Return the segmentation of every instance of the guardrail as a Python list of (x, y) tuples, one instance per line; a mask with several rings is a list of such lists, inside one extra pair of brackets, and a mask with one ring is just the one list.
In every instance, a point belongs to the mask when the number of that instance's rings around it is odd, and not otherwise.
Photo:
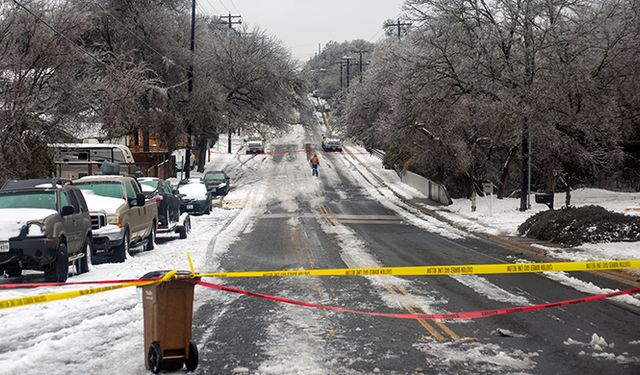
[(381, 160), (381, 161), (384, 159), (385, 153), (384, 151), (377, 149), (371, 149), (370, 151), (371, 155)]
[(439, 183), (430, 180), (413, 172), (408, 171), (399, 173), (402, 182), (414, 188), (419, 191), (430, 199), (445, 205), (449, 205), (453, 203), (445, 186)]
[[(439, 183), (430, 180), (422, 176), (412, 172), (407, 171), (405, 172), (398, 172), (402, 182), (410, 186), (419, 191), (430, 199), (445, 205), (449, 205), (453, 203), (445, 186)], [(385, 156), (385, 151), (378, 149), (369, 149), (370, 154), (378, 159), (383, 160)]]

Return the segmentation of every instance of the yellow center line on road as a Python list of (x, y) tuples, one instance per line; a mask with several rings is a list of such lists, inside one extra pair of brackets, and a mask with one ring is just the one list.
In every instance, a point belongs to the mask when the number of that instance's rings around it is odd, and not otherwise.
[[(402, 294), (410, 300), (412, 305), (419, 306), (421, 311), (426, 314), (430, 313), (427, 309), (417, 303), (415, 298), (402, 286), (394, 286), (383, 282), (383, 286), (392, 294), (398, 297)], [(418, 323), (438, 341), (444, 341), (446, 338), (433, 326), (427, 321), (423, 319), (417, 319)], [(435, 325), (453, 340), (460, 340), (460, 336), (440, 320), (434, 320)], [(331, 220), (332, 213), (324, 204), (320, 205), (320, 210), (325, 220), (330, 223), (330, 225), (335, 226), (335, 223)], [(417, 312), (411, 305), (404, 303), (398, 299), (399, 305), (405, 310), (411, 314), (417, 314)]]
[[(422, 319), (417, 319), (418, 323), (438, 341), (442, 341), (446, 338), (441, 334), (430, 324), (426, 320)], [(398, 302), (401, 307), (405, 310), (411, 314), (416, 314), (416, 312), (411, 306), (404, 303), (398, 298)], [(399, 297), (401, 293), (395, 290), (393, 286), (385, 283), (383, 283), (384, 288), (388, 291), (395, 296)]]
[[(295, 246), (294, 254), (296, 259), (301, 265), (305, 264), (308, 257), (305, 260), (305, 255), (302, 250), (302, 242), (298, 231), (292, 230), (295, 227), (289, 227), (289, 237), (291, 241)], [(336, 337), (336, 332), (335, 327), (327, 310), (322, 310), (328, 325), (327, 330), (327, 334), (325, 335), (325, 339), (329, 340)], [(322, 284), (318, 278), (312, 278), (315, 290), (319, 298), (323, 298), (322, 289), (321, 291)]]
[[(439, 319), (432, 321), (446, 334), (454, 340), (460, 340), (460, 336), (457, 334), (443, 322)], [(402, 286), (398, 286), (397, 289), (403, 294), (409, 298), (413, 300), (413, 296)], [(421, 311), (426, 314), (430, 314), (431, 312), (423, 306), (419, 306)]]

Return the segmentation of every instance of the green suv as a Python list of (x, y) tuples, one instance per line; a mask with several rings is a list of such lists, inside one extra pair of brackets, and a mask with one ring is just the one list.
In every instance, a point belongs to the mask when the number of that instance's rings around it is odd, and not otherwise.
[(66, 282), (70, 264), (74, 265), (78, 273), (84, 273), (89, 271), (91, 248), (91, 221), (86, 203), (80, 190), (59, 180), (25, 180), (21, 181), (9, 181), (0, 190), (0, 277), (4, 273), (11, 277), (19, 277), (24, 269), (44, 271), (46, 282)]

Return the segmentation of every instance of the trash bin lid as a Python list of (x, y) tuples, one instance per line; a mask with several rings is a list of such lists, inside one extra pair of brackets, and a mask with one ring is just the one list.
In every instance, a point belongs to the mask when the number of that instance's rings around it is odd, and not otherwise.
[[(158, 271), (153, 271), (146, 274), (141, 277), (140, 279), (152, 279), (161, 278), (165, 276), (168, 272), (171, 272), (171, 270), (160, 270)], [(191, 272), (186, 270), (176, 271), (176, 276), (181, 279), (186, 278), (191, 278)]]

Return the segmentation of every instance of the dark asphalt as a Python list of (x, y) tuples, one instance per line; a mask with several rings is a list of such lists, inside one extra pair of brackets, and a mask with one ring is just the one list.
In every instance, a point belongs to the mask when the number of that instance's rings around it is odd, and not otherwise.
[[(227, 296), (215, 291), (199, 291), (200, 295), (210, 293), (196, 312), (194, 319), (194, 338), (200, 348), (201, 362), (197, 373), (437, 373), (640, 374), (640, 345), (632, 342), (640, 339), (638, 309), (614, 302), (605, 301), (463, 322), (424, 322), (376, 318), (319, 311), (242, 296)], [(374, 220), (341, 224), (339, 215), (395, 215), (360, 187), (348, 170), (350, 165), (342, 154), (322, 156), (319, 181), (314, 181), (306, 169), (305, 154), (274, 155), (259, 167), (235, 174), (242, 177), (233, 184), (265, 182), (267, 190), (294, 191), (297, 184), (317, 185), (317, 200), (303, 194), (284, 204), (278, 199), (266, 199), (259, 213), (280, 214), (285, 218), (255, 216), (252, 231), (245, 232), (217, 262), (226, 271), (277, 269), (348, 267), (339, 237), (326, 228), (346, 228), (362, 242), (369, 253), (383, 266), (394, 266), (512, 262), (522, 256), (476, 239), (452, 240), (405, 223), (384, 223)], [(399, 312), (423, 312), (420, 306), (439, 312), (471, 311), (515, 306), (511, 303), (491, 300), (449, 276), (405, 278), (406, 282), (388, 281), (373, 282), (364, 278), (276, 278), (216, 280), (238, 288), (313, 302), (372, 311)], [(540, 274), (482, 276), (490, 283), (536, 304), (580, 297), (586, 295)], [(626, 286), (588, 274), (570, 274), (602, 287), (620, 289)], [(600, 351), (588, 345), (594, 333), (615, 345)], [(275, 145), (277, 151), (302, 148), (302, 144)], [(320, 205), (327, 207), (329, 219), (320, 216)], [(273, 178), (289, 174), (290, 180)], [(317, 134), (308, 137), (319, 144)]]

